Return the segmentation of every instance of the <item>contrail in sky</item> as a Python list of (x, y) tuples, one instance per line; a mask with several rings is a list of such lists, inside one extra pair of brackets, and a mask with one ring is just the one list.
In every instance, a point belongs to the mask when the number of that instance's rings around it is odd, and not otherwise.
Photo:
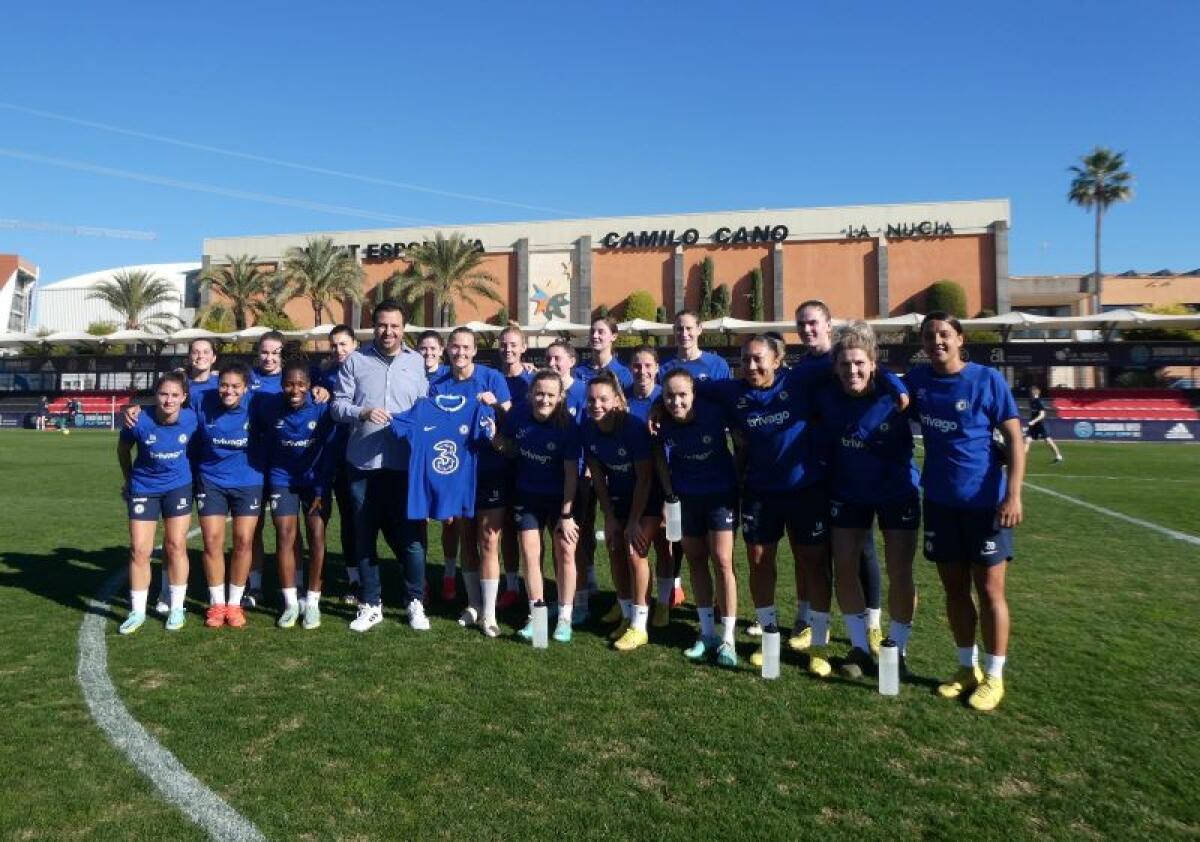
[(6, 218), (0, 218), (0, 228), (34, 230), (73, 235), (121, 239), (144, 240), (156, 240), (158, 236), (155, 232), (88, 226), (78, 226), (55, 223)]

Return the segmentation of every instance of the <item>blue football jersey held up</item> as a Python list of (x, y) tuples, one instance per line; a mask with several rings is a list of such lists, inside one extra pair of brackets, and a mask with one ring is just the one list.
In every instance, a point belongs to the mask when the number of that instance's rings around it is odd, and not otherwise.
[(477, 454), (483, 448), (490, 448), (486, 419), (495, 419), (492, 409), (462, 395), (444, 394), (418, 400), (409, 411), (392, 415), (391, 432), (410, 443), (408, 479), (408, 518), (445, 520), (454, 517), (473, 517), (475, 512)]
[[(490, 392), (495, 398), (498, 404), (511, 403), (511, 397), (506, 379), (497, 371), (487, 366), (475, 364), (470, 376), (459, 380), (452, 369), (447, 369), (446, 373), (430, 382), (429, 393), (430, 397), (441, 395), (463, 396), (472, 402), (478, 402), (478, 397), (481, 393)], [(491, 448), (487, 447), (480, 453), (478, 461), (478, 471), (483, 474), (503, 472), (507, 466), (506, 460)]]
[(139, 414), (136, 424), (131, 429), (122, 429), (119, 436), (122, 440), (136, 444), (137, 453), (133, 461), (130, 482), (130, 492), (137, 494), (160, 494), (192, 484), (191, 467), (188, 456), (189, 445), (196, 431), (198, 422), (196, 413), (192, 409), (184, 408), (179, 411), (176, 421), (170, 424), (158, 423), (156, 409), (147, 409)]

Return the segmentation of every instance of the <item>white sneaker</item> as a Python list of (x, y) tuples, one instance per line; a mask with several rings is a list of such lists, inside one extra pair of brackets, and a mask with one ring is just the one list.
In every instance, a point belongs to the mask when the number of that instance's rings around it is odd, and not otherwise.
[(407, 609), (409, 626), (414, 630), (419, 631), (425, 631), (430, 630), (431, 626), (429, 621), (425, 613), (423, 605), (420, 600), (414, 599), (409, 602)]
[(760, 623), (756, 619), (747, 627), (746, 632), (747, 635), (753, 637), (761, 637), (763, 633), (763, 629)]
[(464, 609), (457, 622), (462, 628), (469, 628), (475, 625), (478, 620), (478, 615), (475, 609), (469, 606)]
[(166, 616), (169, 612), (170, 608), (169, 604), (165, 601), (161, 595), (160, 595), (155, 605), (155, 613), (161, 616)]
[(478, 626), (486, 638), (495, 638), (499, 636), (500, 630), (495, 617), (484, 617), (479, 620)]
[(356, 632), (365, 632), (382, 622), (383, 618), (381, 605), (376, 605), (362, 604), (355, 619), (350, 624), (350, 629)]

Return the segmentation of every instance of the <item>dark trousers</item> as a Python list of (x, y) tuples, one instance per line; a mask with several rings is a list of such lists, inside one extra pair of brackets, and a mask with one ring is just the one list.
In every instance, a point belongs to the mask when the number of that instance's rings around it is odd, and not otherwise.
[(379, 605), (382, 600), (380, 575), (375, 550), (378, 534), (382, 530), (389, 547), (404, 567), (406, 594), (405, 603), (422, 599), (425, 574), (425, 546), (423, 538), (423, 520), (408, 520), (407, 515), (407, 496), (408, 472), (390, 469), (362, 470), (349, 466), (349, 489), (354, 511), (354, 546), (358, 557), (363, 603)]
[(343, 461), (339, 466), (335, 475), (333, 485), (333, 490), (339, 517), (339, 533), (342, 549), (342, 556), (347, 569), (358, 564), (358, 557), (355, 551), (355, 523), (354, 508), (350, 490), (349, 477), (350, 467)]

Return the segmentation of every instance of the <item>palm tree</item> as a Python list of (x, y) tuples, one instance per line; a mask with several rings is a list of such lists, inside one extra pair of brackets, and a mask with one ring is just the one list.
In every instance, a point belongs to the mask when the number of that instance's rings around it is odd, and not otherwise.
[(418, 304), (427, 295), (432, 297), (435, 309), (435, 317), (441, 326), (454, 323), (456, 316), (455, 304), (458, 300), (474, 306), (478, 297), (502, 305), (506, 302), (496, 291), (497, 279), (481, 267), (482, 255), (472, 243), (456, 232), (447, 238), (439, 232), (433, 241), (428, 240), (407, 250), (406, 255), (411, 267), (405, 272), (392, 275), (389, 292), (410, 307)]
[(291, 285), (281, 271), (265, 275), (265, 290), (263, 296), (252, 303), (251, 308), (255, 316), (256, 325), (262, 325), (278, 330), (295, 330), (296, 326), (285, 311), (286, 304), (295, 297), (291, 290)]
[(1086, 209), (1095, 208), (1094, 269), (1097, 303), (1099, 298), (1101, 278), (1101, 231), (1103, 214), (1112, 203), (1127, 201), (1132, 198), (1132, 174), (1125, 169), (1124, 155), (1103, 147), (1095, 147), (1090, 154), (1081, 157), (1082, 166), (1075, 165), (1068, 168), (1073, 175), (1068, 194), (1068, 201)]
[(313, 311), (315, 325), (322, 324), (325, 312), (332, 314), (331, 303), (345, 299), (362, 300), (363, 271), (354, 258), (326, 236), (308, 240), (305, 247), (293, 247), (285, 253), (279, 272), (287, 287), (288, 297), (302, 297), (308, 300)]
[(151, 271), (137, 269), (116, 271), (111, 278), (99, 283), (87, 297), (91, 300), (103, 301), (119, 314), (126, 329), (158, 328), (163, 330), (178, 323), (180, 316), (162, 311), (162, 305), (180, 303), (180, 294), (172, 284)]
[(267, 293), (267, 286), (271, 273), (259, 267), (256, 256), (248, 255), (234, 256), (226, 255), (226, 265), (206, 269), (199, 278), (200, 285), (216, 292), (228, 300), (228, 309), (232, 313), (236, 330), (243, 330), (248, 326), (247, 314), (255, 311), (255, 304)]

